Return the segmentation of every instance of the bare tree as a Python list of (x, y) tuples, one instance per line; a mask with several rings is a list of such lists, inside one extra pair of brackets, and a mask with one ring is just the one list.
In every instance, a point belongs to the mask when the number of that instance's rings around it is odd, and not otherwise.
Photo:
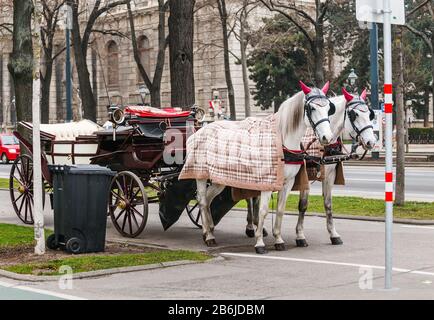
[(32, 33), (31, 24), (34, 7), (32, 0), (13, 0), (13, 50), (10, 62), (8, 68), (12, 76), (15, 93), (15, 98), (17, 117), (17, 121), (32, 121), (32, 114), (33, 74), (33, 60)]
[(404, 91), (405, 82), (404, 77), (404, 66), (403, 47), (402, 43), (403, 37), (403, 33), (402, 28), (397, 28), (395, 39), (395, 59), (394, 57), (395, 64), (394, 68), (395, 72), (395, 78), (397, 79), (396, 96), (397, 111), (396, 116), (396, 141), (397, 145), (396, 170), (397, 181), (396, 186), (396, 190), (395, 205), (402, 206), (405, 204), (405, 140), (406, 134), (405, 121), (406, 123), (405, 114)]
[(43, 54), (43, 58), (41, 72), (41, 123), (48, 123), (49, 121), (50, 88), (52, 79), (54, 61), (64, 50), (63, 48), (58, 52), (54, 52), (54, 40), (58, 27), (59, 18), (61, 9), (66, 0), (42, 0), (41, 2), (43, 10), (42, 12), (43, 18), (41, 29), (41, 38)]
[(134, 54), (134, 58), (139, 70), (141, 76), (151, 95), (151, 106), (157, 108), (161, 108), (161, 84), (165, 61), (165, 53), (170, 39), (166, 35), (166, 13), (168, 9), (169, 2), (164, 0), (158, 0), (159, 4), (158, 6), (159, 12), (158, 39), (158, 52), (155, 70), (152, 80), (144, 66), (139, 51), (137, 40), (136, 31), (134, 23), (134, 19), (130, 3), (127, 4), (129, 20), (131, 32), (131, 37)]
[(193, 50), (194, 28), (194, 16), (195, 0), (169, 0), (170, 11), (169, 22), (168, 21), (169, 29), (170, 75), (171, 79), (171, 101), (173, 107), (188, 108), (192, 106), (195, 102), (194, 62)]
[(407, 14), (407, 19), (417, 14), (422, 15), (428, 15), (431, 19), (430, 29), (419, 30), (414, 27), (408, 23), (403, 27), (407, 28), (411, 32), (422, 39), (429, 49), (431, 54), (432, 66), (431, 73), (432, 71), (432, 87), (431, 89), (433, 96), (432, 114), (434, 115), (434, 21), (434, 4), (434, 0), (423, 0), (417, 5)]
[(317, 85), (324, 83), (324, 70), (325, 48), (325, 23), (327, 19), (327, 14), (331, 0), (315, 0), (315, 4), (313, 10), (315, 12), (310, 12), (305, 3), (303, 7), (294, 0), (260, 0), (269, 10), (280, 14), (289, 20), (304, 36), (309, 44), (309, 48), (314, 58), (314, 79)]
[(230, 116), (231, 120), (236, 120), (235, 92), (234, 89), (231, 72), (230, 66), (229, 45), (228, 21), (228, 13), (225, 0), (216, 0), (220, 17), (223, 35), (223, 46), (224, 50), (223, 51), (224, 59), (225, 75), (228, 92), (228, 96), (230, 112)]
[(111, 10), (119, 6), (128, 4), (131, 0), (104, 1), (100, 0), (95, 0), (92, 5), (86, 22), (83, 33), (81, 33), (80, 18), (81, 9), (80, 0), (67, 0), (67, 4), (72, 7), (72, 18), (73, 22), (72, 37), (74, 49), (75, 62), (79, 83), (81, 100), (83, 105), (84, 113), (84, 118), (96, 121), (97, 113), (97, 104), (96, 99), (93, 93), (88, 65), (87, 64), (87, 55), (91, 36), (93, 32), (98, 32), (107, 34), (111, 33), (106, 30), (95, 30), (95, 25), (100, 17), (107, 13)]

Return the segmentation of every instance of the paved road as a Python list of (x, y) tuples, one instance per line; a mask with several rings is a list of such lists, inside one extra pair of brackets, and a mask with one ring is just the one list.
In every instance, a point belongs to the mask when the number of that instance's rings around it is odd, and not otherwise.
[[(352, 167), (346, 166), (345, 168), (346, 186), (336, 186), (334, 189), (334, 194), (337, 195), (350, 196), (348, 195), (370, 198), (384, 199), (384, 168), (380, 167)], [(434, 168), (406, 168), (406, 194), (407, 200), (420, 201), (425, 201), (434, 202), (433, 182), (434, 180)], [(312, 185), (312, 194), (321, 194), (321, 183), (316, 183)]]
[[(310, 246), (306, 248), (295, 248), (295, 217), (286, 216), (284, 220), (283, 235), (289, 247), (287, 252), (277, 252), (272, 249), (273, 240), (271, 236), (265, 240), (270, 247), (270, 253), (265, 256), (256, 256), (253, 249), (254, 241), (244, 236), (245, 214), (240, 212), (232, 212), (217, 226), (216, 236), (220, 246), (217, 251), (225, 257), (224, 261), (156, 270), (115, 275), (103, 278), (74, 281), (72, 290), (59, 290), (57, 282), (31, 284), (32, 289), (40, 289), (87, 299), (318, 299), (399, 299), (403, 298), (420, 299), (434, 299), (434, 227), (416, 227), (404, 225), (396, 225), (394, 229), (394, 260), (395, 266), (394, 285), (401, 290), (389, 292), (383, 292), (384, 230), (384, 223), (341, 220), (335, 221), (344, 241), (344, 246), (331, 246), (325, 226), (324, 218), (308, 217), (306, 221), (306, 235)], [(156, 207), (152, 206), (148, 224), (142, 235), (135, 242), (154, 246), (198, 250), (206, 250), (202, 243), (200, 230), (193, 228), (191, 223), (185, 215), (170, 231), (163, 232)], [(372, 272), (373, 277), (373, 289), (361, 290), (359, 284), (362, 275)], [(13, 222), (17, 221), (0, 208), (0, 221)], [(108, 239), (120, 239), (109, 222), (108, 231)], [(21, 285), (22, 283), (0, 278), (0, 280), (15, 285)], [(52, 227), (52, 216), (47, 214), (47, 225)], [(267, 228), (271, 230), (271, 215), (267, 220)]]
[(12, 165), (8, 164), (10, 165), (5, 165), (1, 163), (0, 164), (0, 178), (9, 178), (9, 176)]
[[(334, 195), (360, 196), (368, 198), (373, 198), (384, 199), (384, 169), (380, 167), (351, 167), (347, 166), (345, 169), (347, 186), (335, 186)], [(415, 201), (427, 201), (434, 202), (433, 182), (434, 180), (434, 168), (407, 168), (406, 177), (407, 199)], [(10, 165), (0, 165), (0, 178), (9, 178)], [(320, 182), (312, 185), (312, 194), (320, 195), (322, 191)]]

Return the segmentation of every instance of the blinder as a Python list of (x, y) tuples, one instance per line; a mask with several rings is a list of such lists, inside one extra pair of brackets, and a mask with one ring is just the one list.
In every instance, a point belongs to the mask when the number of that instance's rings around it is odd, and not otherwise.
[(361, 105), (365, 105), (367, 106), (370, 113), (369, 118), (372, 122), (375, 118), (375, 113), (373, 109), (368, 106), (363, 102), (357, 101), (351, 103), (347, 105), (347, 108), (354, 106), (352, 109), (347, 111), (348, 117), (353, 128), (357, 135), (356, 139), (357, 141), (363, 132), (369, 129), (373, 129), (373, 125), (369, 125), (361, 129), (357, 128), (355, 124), (356, 119), (357, 121), (358, 113), (354, 110), (357, 106)]
[(370, 118), (369, 116), (371, 122), (372, 121), (375, 119), (375, 113), (373, 109), (371, 108), (369, 108), (370, 114)]
[(330, 101), (330, 109), (328, 115), (329, 116), (333, 116), (336, 112), (336, 108), (335, 104)]

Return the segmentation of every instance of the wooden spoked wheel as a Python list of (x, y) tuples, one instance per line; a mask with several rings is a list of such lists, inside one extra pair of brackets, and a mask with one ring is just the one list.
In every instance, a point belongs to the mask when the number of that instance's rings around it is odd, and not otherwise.
[(138, 176), (131, 172), (120, 172), (113, 178), (110, 189), (109, 204), (109, 212), (113, 224), (117, 230), (123, 237), (134, 238), (140, 235), (146, 226), (148, 215), (148, 198), (143, 184)]
[(191, 203), (186, 207), (186, 211), (188, 215), (188, 216), (195, 226), (199, 228), (202, 228), (201, 221), (201, 211), (199, 207), (199, 203), (195, 202), (197, 203)]
[(27, 155), (21, 155), (15, 160), (11, 169), (9, 184), (10, 195), (13, 207), (20, 220), (26, 224), (30, 225), (34, 223), (33, 216), (33, 161), (31, 157)]

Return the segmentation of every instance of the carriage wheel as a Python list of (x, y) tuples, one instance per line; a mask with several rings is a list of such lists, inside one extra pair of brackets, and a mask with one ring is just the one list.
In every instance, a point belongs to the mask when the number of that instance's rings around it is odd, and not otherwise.
[(26, 224), (30, 225), (34, 223), (33, 216), (33, 162), (31, 157), (27, 155), (20, 155), (14, 162), (11, 169), (9, 184), (10, 195), (13, 207), (20, 220)]
[(188, 216), (195, 226), (199, 228), (202, 228), (201, 221), (201, 211), (199, 207), (199, 203), (196, 202), (195, 204), (190, 204), (186, 206), (186, 211), (188, 215)]
[(118, 232), (125, 237), (134, 238), (140, 235), (146, 226), (148, 215), (148, 199), (143, 184), (138, 176), (130, 172), (121, 172), (116, 175), (111, 183), (109, 205), (109, 212), (113, 223)]

